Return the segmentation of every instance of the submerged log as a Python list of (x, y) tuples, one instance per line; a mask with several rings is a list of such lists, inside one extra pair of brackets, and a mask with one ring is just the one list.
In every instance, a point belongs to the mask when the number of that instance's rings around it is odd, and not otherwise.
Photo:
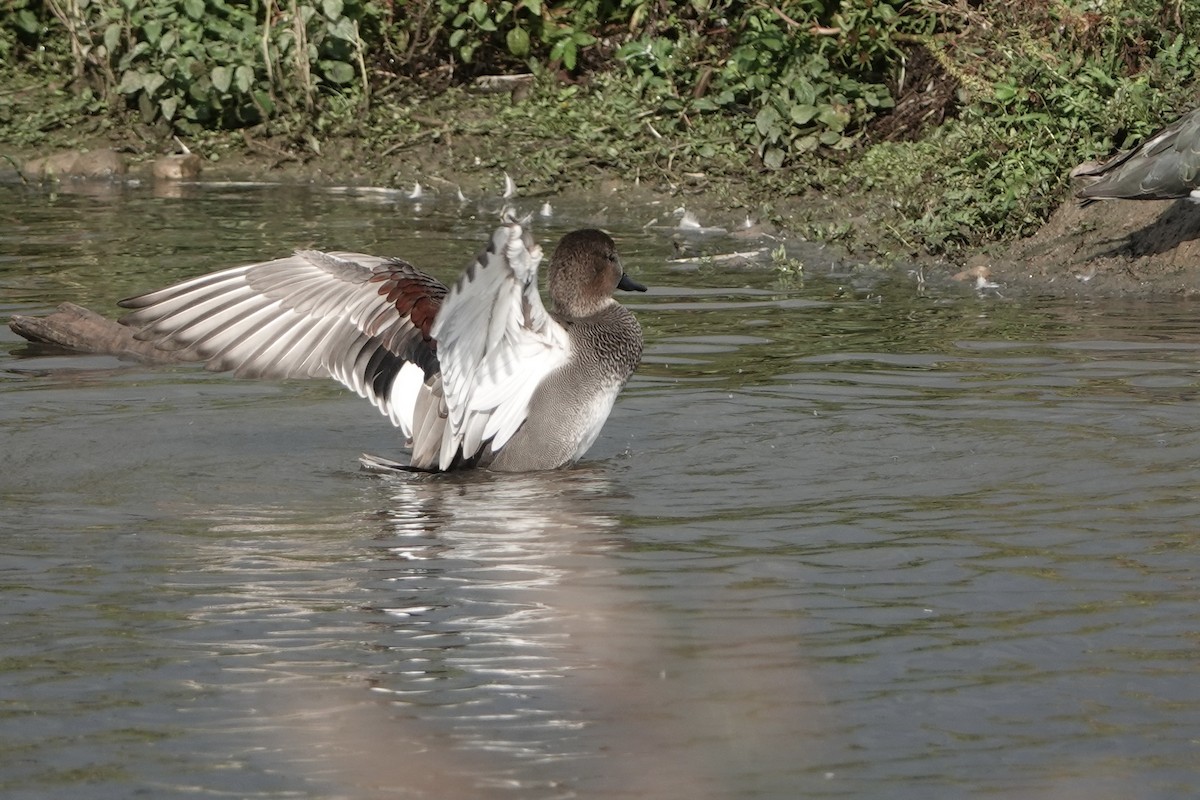
[(184, 363), (175, 353), (157, 348), (152, 343), (135, 339), (135, 330), (70, 302), (60, 305), (52, 314), (42, 317), (15, 315), (9, 320), (9, 326), (15, 333), (32, 342), (51, 344), (82, 352), (110, 355), (157, 364)]

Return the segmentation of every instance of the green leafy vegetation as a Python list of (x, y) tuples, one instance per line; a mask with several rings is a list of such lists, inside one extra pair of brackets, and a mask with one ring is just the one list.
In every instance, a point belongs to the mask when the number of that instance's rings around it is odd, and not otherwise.
[(194, 134), (206, 129), (246, 126), (303, 112), (311, 119), (317, 112), (318, 97), (351, 94), (360, 102), (370, 94), (361, 31), (376, 18), (373, 5), (355, 0), (228, 2), (224, 0), (46, 0), (45, 4), (21, 0), (9, 0), (11, 27), (0, 32), (0, 54), (28, 58), (27, 67), (71, 75), (78, 90), (104, 99), (112, 109), (134, 108), (144, 122), (161, 122), (180, 132)]
[(825, 147), (848, 149), (861, 125), (892, 102), (882, 78), (897, 51), (888, 34), (904, 19), (896, 8), (905, 3), (867, 2), (851, 14), (835, 2), (784, 3), (785, 9), (701, 0), (680, 6), (645, 0), (544, 3), (539, 0), (450, 2), (443, 0), (380, 4), (355, 0), (253, 0), (242, 4), (219, 0), (45, 0), (7, 0), (13, 12), (0, 32), (0, 51), (29, 66), (40, 51), (42, 68), (69, 69), (75, 80), (117, 108), (122, 99), (147, 122), (159, 120), (184, 133), (212, 127), (232, 128), (285, 119), (297, 130), (346, 105), (331, 99), (350, 96), (361, 105), (382, 82), (419, 76), (432, 65), (446, 65), (458, 82), (482, 73), (540, 68), (566, 76), (622, 71), (630, 80), (631, 95), (677, 115), (726, 113), (769, 169), (781, 167), (790, 155)]
[[(519, 170), (526, 185), (540, 190), (611, 174), (686, 190), (726, 192), (730, 201), (772, 208), (791, 198), (822, 198), (805, 205), (813, 231), (836, 228), (848, 243), (862, 243), (855, 220), (822, 218), (828, 197), (856, 207), (862, 220), (886, 232), (879, 249), (941, 252), (1031, 232), (1066, 194), (1069, 167), (1131, 144), (1191, 107), (1200, 59), (1200, 0), (998, 0), (780, 0), (773, 2), (622, 0), (410, 0), (0, 0), (0, 141), (24, 146), (85, 131), (166, 144), (175, 134), (203, 144), (240, 146), (242, 132), (283, 153), (346, 152), (368, 165), (413, 148), (441, 148), (456, 170)], [(471, 91), (477, 77), (532, 73), (512, 96)]]
[(995, 3), (972, 10), (948, 7), (939, 25), (945, 31), (927, 43), (959, 85), (963, 100), (958, 114), (920, 141), (875, 145), (840, 173), (841, 187), (865, 185), (896, 197), (897, 232), (904, 241), (934, 252), (1032, 233), (1067, 193), (1070, 167), (1132, 145), (1195, 106), (1195, 77), (1200, 69), (1200, 4), (1183, 1), (1167, 3), (1128, 0), (1108, 3)]

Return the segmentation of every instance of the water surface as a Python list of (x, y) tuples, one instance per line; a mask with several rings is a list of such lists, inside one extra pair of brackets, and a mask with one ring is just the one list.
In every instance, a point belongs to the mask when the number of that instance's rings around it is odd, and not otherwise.
[[(375, 478), (357, 470), (359, 452), (401, 456), (399, 436), (369, 405), (332, 383), (252, 383), (191, 368), (152, 368), (30, 346), (0, 328), (0, 791), (7, 797), (851, 798), (1178, 798), (1200, 794), (1200, 556), (1197, 400), (1200, 326), (1191, 307), (1167, 302), (1064, 302), (876, 276), (811, 251), (803, 280), (760, 269), (674, 263), (670, 207), (624, 209), (604, 202), (560, 210), (536, 229), (546, 245), (570, 228), (601, 223), (615, 233), (629, 272), (653, 290), (625, 298), (647, 329), (647, 355), (596, 445), (579, 468), (551, 474)], [(316, 246), (405, 256), (450, 281), (495, 225), (491, 211), (436, 197), (418, 207), (401, 198), (298, 187), (185, 187), (165, 197), (145, 187), (70, 193), (0, 185), (0, 316), (46, 312), (64, 300), (111, 312), (116, 299), (205, 271)], [(681, 243), (686, 252), (747, 250), (755, 244), (718, 237)]]

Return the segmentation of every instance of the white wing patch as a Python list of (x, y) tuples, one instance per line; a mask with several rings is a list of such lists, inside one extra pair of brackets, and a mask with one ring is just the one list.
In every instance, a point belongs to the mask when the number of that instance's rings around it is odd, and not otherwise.
[(569, 352), (568, 334), (545, 310), (538, 292), (537, 269), (543, 253), (518, 223), (508, 223), (495, 232), (488, 250), (461, 277), (446, 298), (430, 333), (437, 342), (445, 400), (449, 415), (440, 445), (439, 468), (447, 469), (460, 451), (466, 459), (475, 455), (490, 442), (493, 451), (502, 447), (527, 419), (531, 397), (546, 376), (566, 362)]
[(426, 391), (424, 370), (414, 363), (409, 362), (404, 364), (395, 378), (391, 388), (388, 406), (390, 418), (403, 432), (410, 440), (414, 434), (414, 414), (418, 398), (422, 391)]

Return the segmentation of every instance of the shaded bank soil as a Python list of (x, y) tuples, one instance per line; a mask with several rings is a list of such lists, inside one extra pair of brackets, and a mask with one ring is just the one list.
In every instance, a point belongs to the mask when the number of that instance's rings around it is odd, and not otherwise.
[(1035, 235), (1023, 240), (987, 247), (967, 259), (970, 265), (990, 269), (993, 280), (1063, 294), (1128, 295), (1171, 295), (1191, 298), (1200, 294), (1200, 205), (1184, 199), (1156, 201), (1103, 201), (1083, 207), (1069, 200), (1061, 205)]
[[(1081, 207), (1068, 197), (1035, 235), (1015, 242), (1001, 242), (949, 257), (933, 257), (912, 253), (893, 237), (891, 198), (870, 194), (823, 194), (812, 191), (800, 196), (777, 196), (764, 191), (753, 175), (742, 178), (689, 172), (677, 181), (632, 176), (591, 168), (577, 176), (564, 176), (558, 187), (532, 181), (522, 186), (521, 172), (514, 170), (519, 197), (531, 202), (569, 193), (601, 208), (610, 205), (687, 207), (705, 224), (737, 231), (748, 217), (761, 223), (760, 229), (780, 241), (827, 240), (845, 260), (906, 269), (919, 267), (927, 280), (956, 280), (1004, 293), (1108, 296), (1194, 296), (1200, 293), (1200, 205), (1185, 201), (1108, 201)], [(455, 194), (459, 189), (472, 196), (499, 194), (505, 177), (492, 157), (473, 166), (470, 153), (493, 152), (499, 143), (460, 139), (454, 142), (419, 142), (393, 154), (367, 152), (353, 140), (323, 146), (321, 153), (302, 153), (263, 141), (247, 141), (244, 147), (225, 147), (218, 158), (204, 160), (201, 180), (241, 180), (407, 188), (419, 180), (426, 192)], [(124, 155), (127, 172), (109, 179), (152, 180), (152, 156), (133, 153)], [(9, 167), (0, 166), (0, 180), (25, 180), (15, 168), (47, 153), (8, 151)], [(107, 150), (112, 144), (98, 137), (92, 151)]]

